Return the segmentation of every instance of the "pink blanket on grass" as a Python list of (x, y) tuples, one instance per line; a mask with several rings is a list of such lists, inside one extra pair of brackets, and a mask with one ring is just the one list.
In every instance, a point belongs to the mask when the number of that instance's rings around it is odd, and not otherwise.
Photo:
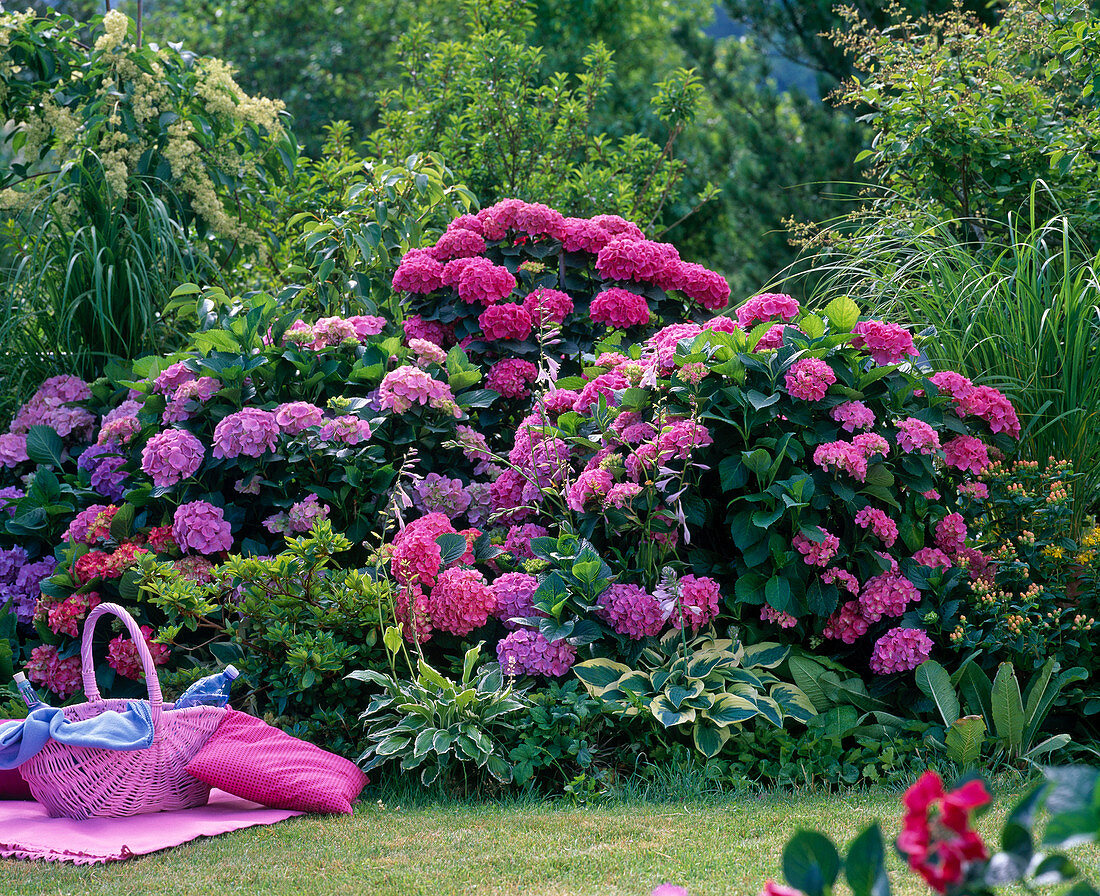
[(41, 804), (31, 801), (0, 802), (0, 857), (67, 862), (79, 865), (104, 863), (132, 858), (184, 843), (201, 836), (212, 836), (253, 826), (271, 824), (303, 813), (295, 811), (267, 808), (215, 789), (211, 793), (208, 805), (195, 808), (117, 818), (99, 818), (80, 821), (50, 818)]

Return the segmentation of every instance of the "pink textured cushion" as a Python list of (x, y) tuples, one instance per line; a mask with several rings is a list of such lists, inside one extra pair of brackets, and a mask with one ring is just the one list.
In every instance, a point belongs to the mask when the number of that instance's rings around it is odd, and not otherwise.
[(205, 783), (239, 797), (274, 808), (326, 813), (352, 813), (351, 802), (359, 795), (367, 781), (366, 775), (352, 762), (292, 736), (246, 713), (230, 710), (212, 736), (187, 765), (187, 772)]
[[(0, 769), (0, 800), (33, 800), (29, 787), (17, 769), (4, 770)], [(0, 725), (9, 720), (0, 719)]]

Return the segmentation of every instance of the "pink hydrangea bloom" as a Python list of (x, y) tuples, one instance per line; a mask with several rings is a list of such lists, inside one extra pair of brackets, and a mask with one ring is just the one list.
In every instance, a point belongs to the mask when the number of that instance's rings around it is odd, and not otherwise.
[(63, 701), (81, 691), (82, 685), (82, 668), (79, 653), (62, 660), (56, 646), (43, 644), (33, 649), (29, 660), (23, 667), (30, 681), (48, 689)]
[(364, 342), (370, 337), (381, 334), (388, 322), (385, 317), (370, 315), (356, 315), (346, 319), (346, 323), (350, 325), (355, 336), (359, 341)]
[(675, 287), (695, 302), (712, 311), (720, 310), (728, 306), (731, 289), (729, 284), (722, 275), (699, 264), (683, 262), (677, 269)]
[(567, 217), (562, 219), (560, 231), (563, 248), (567, 252), (584, 252), (592, 254), (596, 254), (614, 238), (613, 234), (600, 225), (589, 219), (572, 217)]
[(478, 256), (485, 252), (486, 248), (485, 240), (481, 234), (473, 230), (462, 228), (449, 229), (441, 236), (430, 250), (433, 257), (440, 262), (445, 262), (457, 258)]
[(97, 438), (97, 444), (102, 445), (110, 444), (121, 445), (128, 445), (142, 429), (137, 417), (127, 415), (108, 420), (106, 418)]
[(424, 367), (430, 364), (445, 364), (448, 355), (437, 343), (427, 340), (413, 337), (408, 340), (408, 347), (413, 354), (418, 365)]
[(840, 546), (840, 541), (838, 537), (822, 529), (824, 537), (822, 541), (816, 542), (800, 533), (795, 535), (792, 539), (792, 544), (803, 557), (805, 563), (809, 565), (827, 566), (835, 556)]
[(275, 411), (275, 420), (284, 433), (291, 434), (296, 434), (314, 426), (320, 426), (323, 421), (323, 413), (322, 409), (308, 402), (298, 401), (279, 405)]
[(962, 404), (974, 389), (972, 381), (968, 378), (954, 371), (940, 371), (928, 378), (937, 388), (940, 392), (954, 399), (957, 405)]
[(703, 329), (700, 325), (693, 323), (683, 323), (666, 326), (647, 340), (646, 345), (655, 352), (658, 364), (662, 371), (671, 372), (675, 366), (675, 357), (678, 344), (685, 339), (692, 339), (702, 333)]
[[(144, 672), (135, 644), (128, 632), (109, 640), (107, 660), (108, 665), (121, 675), (132, 680), (144, 680)], [(140, 630), (152, 657), (155, 666), (167, 664), (170, 654), (170, 646), (153, 642), (153, 629), (147, 625), (142, 625)]]
[(420, 339), (434, 343), (441, 347), (445, 347), (454, 342), (453, 330), (447, 326), (437, 321), (428, 321), (417, 315), (411, 315), (403, 322), (403, 331), (407, 339)]
[(64, 538), (68, 541), (85, 544), (90, 546), (105, 542), (109, 535), (111, 523), (119, 508), (113, 505), (100, 505), (96, 504), (88, 507), (78, 513), (70, 523), (66, 531)]
[(937, 547), (950, 554), (956, 553), (964, 547), (968, 533), (963, 517), (957, 513), (949, 513), (935, 525), (935, 540)]
[(876, 622), (885, 617), (894, 617), (901, 616), (909, 603), (920, 602), (920, 592), (906, 577), (894, 572), (886, 572), (872, 578), (865, 582), (858, 599), (862, 615), (870, 622)]
[(442, 288), (443, 265), (432, 254), (430, 250), (420, 249), (412, 249), (404, 255), (392, 279), (392, 286), (396, 290), (413, 294), (426, 294)]
[(20, 434), (9, 433), (0, 435), (0, 466), (11, 469), (29, 460), (26, 447), (27, 443), (26, 436)]
[(487, 307), (508, 297), (516, 287), (516, 279), (507, 268), (495, 265), (487, 258), (476, 258), (463, 265), (456, 284), (458, 295), (465, 302), (469, 304), (477, 302)]
[(633, 240), (645, 240), (644, 232), (634, 223), (614, 214), (600, 214), (592, 217), (591, 221), (605, 230), (614, 237), (621, 237)]
[(518, 359), (505, 359), (494, 364), (490, 369), (486, 382), (487, 387), (508, 398), (521, 398), (527, 396), (530, 392), (529, 385), (537, 378), (538, 372), (537, 367), (531, 362)]
[(918, 451), (923, 454), (932, 454), (941, 447), (938, 433), (927, 423), (917, 418), (911, 417), (897, 421), (897, 443), (904, 453)]
[(841, 441), (835, 441), (818, 445), (813, 454), (814, 463), (825, 470), (841, 470), (861, 482), (865, 481), (867, 472), (867, 459), (863, 451), (852, 443)]
[(353, 415), (343, 415), (324, 422), (319, 431), (319, 436), (323, 441), (336, 442), (351, 446), (368, 441), (372, 435), (371, 427), (367, 421)]
[(215, 427), (213, 439), (214, 443), (213, 456), (217, 458), (234, 458), (240, 456), (259, 457), (266, 452), (275, 450), (280, 429), (274, 413), (257, 408), (245, 408), (224, 418)]
[(181, 362), (174, 363), (158, 374), (154, 381), (154, 390), (172, 397), (180, 386), (196, 379), (197, 375), (187, 367), (186, 362)]
[(330, 509), (328, 505), (322, 505), (316, 494), (310, 494), (303, 501), (293, 504), (288, 512), (288, 524), (290, 532), (307, 532), (311, 530), (316, 520), (327, 518)]
[(854, 436), (852, 440), (853, 445), (861, 451), (866, 459), (870, 460), (873, 456), (878, 455), (885, 457), (889, 451), (889, 443), (884, 437), (876, 433), (861, 433)]
[(225, 520), (223, 510), (206, 502), (199, 500), (179, 506), (173, 516), (172, 534), (181, 550), (186, 553), (194, 552), (208, 555), (230, 550), (232, 546), (232, 534), (230, 524)]
[(871, 320), (857, 323), (853, 329), (852, 344), (857, 348), (866, 348), (876, 364), (896, 364), (907, 358), (917, 356), (917, 351), (911, 333), (903, 327), (896, 324)]
[(785, 328), (784, 324), (776, 324), (768, 329), (766, 333), (758, 340), (753, 351), (762, 351), (778, 349), (783, 343)]
[(841, 605), (838, 611), (829, 618), (822, 632), (824, 637), (834, 640), (839, 640), (846, 644), (853, 644), (869, 630), (869, 621), (862, 616), (860, 604), (857, 600), (850, 600)]
[(447, 226), (447, 231), (460, 230), (468, 230), (483, 236), (485, 235), (484, 225), (475, 215), (467, 214), (463, 214), (453, 219)]
[(776, 294), (764, 293), (750, 299), (737, 309), (737, 320), (741, 327), (747, 330), (757, 323), (778, 319), (788, 322), (797, 317), (801, 309), (799, 303), (791, 296), (784, 294)]
[(829, 386), (836, 382), (836, 377), (830, 366), (824, 360), (813, 358), (805, 358), (796, 362), (785, 375), (785, 382), (788, 393), (795, 398), (808, 401), (820, 401), (826, 394)]
[(534, 524), (513, 525), (507, 531), (503, 545), (503, 549), (514, 556), (517, 560), (528, 559), (534, 559), (534, 555), (531, 549), (532, 538), (548, 536), (548, 530), (541, 526)]
[(680, 267), (679, 253), (671, 244), (625, 238), (617, 238), (605, 245), (597, 255), (596, 268), (600, 275), (606, 280), (644, 282), (670, 285)]
[(597, 404), (601, 394), (609, 406), (617, 406), (619, 402), (616, 392), (627, 388), (629, 384), (621, 369), (617, 368), (598, 376), (584, 386), (574, 403), (573, 410), (582, 414), (589, 413), (593, 405)]
[(132, 398), (128, 398), (104, 415), (102, 422), (104, 427), (114, 421), (124, 417), (135, 417), (142, 409), (142, 402)]
[(201, 442), (192, 434), (184, 430), (168, 429), (152, 437), (143, 448), (141, 466), (143, 471), (152, 479), (154, 486), (160, 488), (172, 486), (193, 475), (200, 467), (205, 455), (205, 450)]
[(761, 617), (762, 621), (772, 623), (784, 629), (791, 628), (797, 625), (797, 619), (793, 616), (785, 612), (776, 610), (769, 605), (765, 604), (761, 609)]
[(531, 334), (533, 323), (530, 315), (521, 304), (503, 303), (488, 306), (480, 315), (478, 322), (487, 340), (524, 340)]
[(628, 506), (642, 491), (641, 486), (635, 483), (627, 482), (614, 484), (607, 494), (605, 502), (607, 506), (614, 507), (622, 509)]
[(987, 485), (981, 482), (973, 481), (969, 481), (960, 484), (958, 488), (958, 493), (976, 500), (988, 498), (989, 492)]
[(475, 570), (455, 566), (442, 571), (439, 575), (429, 594), (427, 608), (433, 627), (457, 635), (465, 635), (486, 624), (496, 606), (495, 598), (483, 575)]
[(532, 598), (538, 585), (538, 581), (534, 576), (517, 572), (511, 572), (498, 577), (490, 586), (495, 602), (495, 615), (510, 631), (519, 627), (512, 619), (525, 619), (542, 614), (537, 612)]
[(178, 549), (178, 546), (172, 533), (172, 528), (170, 524), (162, 526), (152, 527), (149, 532), (147, 538), (147, 543), (157, 554), (166, 554)]
[(711, 578), (703, 576), (697, 577), (691, 574), (682, 576), (679, 582), (680, 596), (683, 612), (679, 618), (674, 610), (671, 622), (676, 629), (682, 628), (686, 621), (695, 631), (707, 624), (717, 616), (719, 611), (720, 589), (718, 582)]
[(405, 414), (414, 405), (427, 406), (449, 413), (455, 417), (462, 417), (461, 412), (448, 385), (431, 377), (428, 373), (415, 366), (406, 365), (389, 372), (383, 379), (379, 389), (380, 406), (397, 414)]
[(1018, 440), (1021, 430), (1020, 421), (1011, 402), (999, 390), (986, 386), (979, 386), (963, 393), (956, 397), (956, 409), (960, 416), (974, 415), (986, 421), (993, 433), (1007, 433)]
[(497, 656), (503, 672), (510, 676), (529, 675), (540, 675), (548, 677), (560, 677), (568, 673), (575, 660), (576, 650), (564, 640), (549, 642), (540, 632), (520, 629), (509, 634), (497, 643)]
[(860, 585), (858, 580), (855, 575), (845, 570), (837, 568), (830, 568), (822, 572), (821, 577), (822, 582), (829, 584), (836, 583), (854, 596), (858, 597), (860, 590)]
[(950, 568), (953, 564), (952, 558), (942, 550), (938, 548), (930, 548), (926, 547), (919, 550), (913, 554), (913, 560), (922, 565), (932, 568)]
[(413, 485), (414, 505), (429, 513), (442, 513), (452, 520), (466, 511), (472, 500), (466, 485), (461, 479), (447, 477), (432, 471)]
[(602, 499), (606, 496), (613, 483), (612, 475), (609, 471), (597, 468), (580, 473), (575, 482), (569, 487), (566, 497), (568, 506), (576, 512), (582, 512), (590, 501), (602, 503)]
[(597, 599), (599, 614), (606, 619), (615, 631), (636, 640), (659, 635), (665, 624), (666, 617), (657, 598), (638, 585), (623, 583), (616, 583), (609, 586)]
[(865, 507), (858, 511), (855, 517), (855, 522), (862, 528), (866, 529), (870, 528), (886, 547), (890, 547), (896, 542), (898, 535), (898, 528), (895, 522), (889, 518), (885, 512), (879, 509), (870, 507)]
[(429, 589), (434, 584), (440, 571), (443, 556), (435, 540), (439, 535), (456, 532), (450, 520), (442, 513), (430, 513), (406, 525), (393, 540), (391, 555), (391, 573), (400, 584), (418, 584)]
[(205, 376), (181, 383), (175, 390), (162, 413), (162, 421), (165, 425), (190, 419), (194, 408), (203, 404), (219, 391), (221, 384), (217, 379)]
[(874, 412), (861, 401), (848, 401), (832, 409), (830, 415), (845, 431), (852, 433), (858, 430), (870, 430), (876, 422)]
[(965, 435), (959, 435), (945, 443), (943, 447), (945, 461), (951, 467), (977, 475), (986, 469), (990, 464), (987, 446), (978, 438)]
[(74, 593), (61, 602), (50, 604), (47, 609), (47, 627), (56, 634), (64, 634), (74, 638), (79, 637), (81, 629), (80, 625), (87, 613), (101, 602), (99, 594), (95, 592), (91, 592), (84, 594)]
[(561, 238), (564, 217), (560, 212), (545, 205), (537, 203), (521, 203), (514, 208), (512, 228), (517, 231), (536, 237), (545, 236), (555, 238)]
[(933, 642), (924, 631), (917, 629), (893, 628), (876, 641), (869, 663), (871, 670), (878, 674), (886, 674), (913, 670), (928, 659), (933, 647)]
[(394, 610), (397, 621), (402, 624), (404, 638), (411, 643), (423, 643), (429, 641), (433, 632), (428, 610), (428, 599), (421, 586), (413, 584), (400, 588), (394, 596)]
[(650, 318), (650, 311), (646, 298), (628, 290), (617, 287), (612, 287), (598, 294), (591, 302), (589, 316), (593, 321), (613, 327), (624, 328), (647, 324)]
[(526, 296), (523, 302), (523, 306), (528, 313), (535, 327), (551, 324), (561, 324), (574, 309), (574, 302), (568, 294), (559, 290), (548, 288), (538, 288)]
[(679, 420), (663, 428), (657, 438), (658, 459), (660, 463), (666, 463), (673, 458), (687, 460), (695, 449), (709, 446), (713, 441), (709, 431), (704, 425), (691, 420)]

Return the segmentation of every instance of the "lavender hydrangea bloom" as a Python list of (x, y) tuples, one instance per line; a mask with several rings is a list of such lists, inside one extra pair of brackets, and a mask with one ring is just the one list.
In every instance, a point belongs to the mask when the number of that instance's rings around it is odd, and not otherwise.
[(26, 495), (23, 491), (17, 487), (11, 486), (12, 487), (0, 488), (0, 513), (6, 512), (9, 516), (14, 515), (15, 511), (16, 505)]
[(15, 612), (17, 621), (21, 623), (30, 623), (33, 619), (40, 594), (41, 582), (52, 574), (57, 564), (53, 557), (48, 557), (31, 563), (24, 563), (18, 570), (12, 583), (0, 586), (0, 602), (7, 604), (11, 602), (10, 610)]
[(90, 475), (90, 484), (97, 494), (113, 502), (121, 499), (125, 491), (125, 483), (129, 475), (121, 469), (126, 464), (126, 457), (120, 453), (118, 447), (110, 443), (99, 445), (92, 445), (79, 455), (77, 463), (78, 469), (88, 471)]
[(473, 501), (461, 479), (444, 477), (437, 473), (430, 473), (413, 486), (416, 505), (427, 512), (439, 512), (453, 519), (467, 510)]

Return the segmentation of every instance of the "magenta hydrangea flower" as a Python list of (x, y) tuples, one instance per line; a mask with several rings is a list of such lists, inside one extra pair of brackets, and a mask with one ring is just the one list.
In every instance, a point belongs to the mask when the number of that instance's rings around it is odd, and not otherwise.
[(785, 375), (785, 382), (787, 390), (792, 397), (808, 401), (820, 401), (826, 394), (829, 386), (836, 382), (836, 377), (831, 367), (824, 360), (813, 358), (805, 358), (796, 362)]
[(689, 623), (695, 631), (707, 624), (717, 616), (719, 611), (720, 587), (717, 581), (709, 577), (686, 574), (679, 579), (680, 598), (683, 614), (677, 614), (674, 609), (671, 620), (672, 626), (678, 629)]
[(671, 285), (680, 266), (680, 257), (675, 247), (670, 244), (621, 237), (613, 240), (601, 248), (597, 256), (596, 269), (604, 279), (616, 281), (629, 281)]
[(848, 401), (832, 409), (829, 414), (846, 432), (853, 433), (857, 430), (868, 430), (872, 428), (876, 421), (874, 413), (867, 405), (860, 401)]
[(154, 486), (161, 488), (172, 486), (193, 475), (200, 467), (205, 455), (205, 450), (201, 442), (192, 434), (184, 430), (168, 429), (152, 437), (143, 448), (141, 466), (143, 471), (152, 479)]
[(841, 441), (835, 441), (818, 445), (814, 452), (813, 459), (816, 465), (827, 470), (841, 470), (861, 482), (865, 481), (867, 472), (867, 458), (862, 450), (852, 443)]
[(776, 324), (768, 329), (759, 339), (754, 347), (754, 351), (762, 351), (778, 349), (783, 343), (785, 328), (784, 324)]
[(615, 237), (612, 233), (594, 221), (589, 219), (573, 217), (564, 217), (561, 223), (560, 236), (565, 252), (585, 252), (591, 254), (596, 254)]
[(188, 368), (184, 361), (174, 363), (158, 374), (153, 383), (155, 391), (173, 396), (178, 388), (185, 383), (191, 382), (197, 378), (197, 374)]
[(458, 230), (468, 230), (483, 236), (486, 234), (482, 222), (475, 215), (467, 214), (456, 216), (447, 226), (447, 231)]
[(487, 258), (474, 258), (462, 266), (456, 285), (459, 298), (469, 304), (478, 303), (488, 306), (507, 298), (516, 287), (515, 277), (507, 268), (495, 265)]
[(245, 408), (224, 418), (215, 427), (213, 439), (214, 443), (213, 456), (217, 458), (234, 458), (242, 455), (257, 458), (269, 451), (275, 451), (280, 428), (275, 413), (257, 408)]
[(435, 540), (439, 535), (456, 532), (450, 521), (443, 513), (430, 513), (403, 527), (393, 539), (390, 557), (392, 576), (402, 585), (415, 584), (428, 588), (434, 584), (439, 573), (442, 562), (442, 554)]
[(646, 346), (654, 352), (659, 366), (663, 372), (671, 372), (675, 367), (675, 357), (678, 344), (685, 339), (692, 339), (702, 333), (703, 329), (700, 325), (693, 323), (681, 323), (667, 326), (660, 330), (646, 341)]
[(428, 294), (442, 287), (443, 265), (434, 257), (430, 250), (422, 249), (411, 249), (404, 255), (392, 279), (392, 286), (396, 290), (413, 294)]
[(498, 577), (490, 586), (495, 602), (494, 615), (510, 630), (514, 630), (519, 626), (512, 619), (525, 619), (544, 614), (537, 613), (533, 598), (539, 582), (534, 576), (517, 572), (511, 572)]
[(503, 545), (503, 549), (514, 556), (517, 560), (534, 559), (535, 557), (531, 549), (532, 538), (548, 536), (548, 530), (541, 526), (529, 523), (520, 525), (513, 525), (507, 531)]
[(797, 625), (797, 619), (792, 615), (782, 611), (775, 610), (769, 605), (765, 604), (761, 609), (760, 614), (762, 621), (774, 624), (784, 629), (791, 628)]
[(934, 384), (941, 393), (950, 397), (955, 400), (956, 404), (961, 404), (974, 389), (974, 385), (970, 379), (954, 371), (939, 371), (928, 378)]
[(449, 229), (440, 237), (430, 251), (433, 257), (440, 262), (446, 262), (455, 258), (480, 256), (486, 249), (486, 244), (483, 236), (476, 231), (464, 228)]
[(870, 460), (873, 456), (878, 455), (885, 457), (889, 451), (889, 443), (884, 437), (876, 433), (861, 433), (854, 436), (851, 443), (860, 451), (867, 460)]
[(731, 291), (729, 284), (722, 275), (699, 264), (684, 262), (675, 270), (675, 288), (684, 293), (687, 297), (711, 311), (721, 310), (728, 305)]
[(601, 214), (592, 217), (591, 221), (605, 230), (614, 237), (620, 237), (632, 240), (644, 240), (645, 236), (642, 230), (634, 223), (614, 214)]
[(11, 469), (29, 460), (26, 447), (27, 441), (26, 436), (20, 434), (9, 433), (0, 435), (0, 466)]
[(747, 330), (757, 323), (780, 319), (785, 322), (793, 320), (800, 312), (800, 304), (792, 297), (785, 294), (776, 294), (764, 293), (750, 299), (737, 309), (737, 320), (741, 327)]
[(220, 382), (214, 378), (204, 376), (181, 383), (174, 391), (162, 415), (162, 421), (165, 425), (176, 422), (182, 422), (188, 420), (192, 415), (192, 410), (209, 400), (221, 387)]
[(904, 453), (910, 453), (917, 451), (923, 454), (932, 454), (941, 447), (938, 433), (927, 423), (917, 418), (911, 417), (897, 421), (897, 443)]
[(173, 516), (172, 535), (183, 553), (215, 554), (232, 549), (232, 534), (230, 524), (225, 520), (223, 510), (204, 501), (199, 500), (179, 506)]
[(520, 629), (511, 633), (497, 643), (496, 652), (503, 673), (510, 676), (529, 675), (540, 675), (548, 677), (560, 677), (566, 674), (575, 662), (576, 650), (564, 640), (549, 642), (540, 632)]
[(530, 394), (529, 384), (536, 380), (538, 373), (538, 368), (531, 362), (519, 359), (506, 359), (496, 362), (490, 369), (486, 382), (488, 388), (507, 398), (522, 398)]
[(971, 414), (987, 421), (993, 433), (1006, 433), (1017, 439), (1020, 437), (1021, 427), (1016, 411), (1010, 401), (999, 390), (986, 386), (979, 386), (959, 393), (955, 400), (957, 412), (961, 418)]
[(949, 568), (954, 565), (950, 556), (942, 550), (938, 548), (931, 548), (927, 547), (919, 550), (913, 554), (913, 560), (922, 565), (932, 568)]
[(870, 528), (886, 547), (890, 547), (896, 542), (898, 535), (898, 528), (896, 523), (888, 517), (886, 513), (880, 509), (869, 507), (865, 507), (858, 511), (855, 517), (856, 524), (865, 529)]
[(128, 445), (142, 429), (137, 416), (125, 415), (110, 419), (104, 418), (104, 423), (97, 437), (97, 445)]
[(950, 513), (937, 523), (935, 529), (935, 540), (937, 547), (950, 554), (956, 553), (965, 547), (965, 543), (968, 533), (963, 517), (958, 513)]
[(920, 602), (920, 592), (907, 578), (895, 572), (886, 572), (872, 578), (865, 582), (858, 599), (862, 615), (870, 622), (876, 622), (885, 617), (894, 617), (901, 616), (909, 603)]
[(457, 405), (448, 385), (435, 379), (428, 373), (415, 366), (407, 365), (388, 372), (379, 386), (379, 398), (381, 408), (399, 414), (404, 414), (415, 405), (426, 406), (449, 413), (457, 418), (462, 416), (462, 411)]
[(659, 635), (665, 625), (666, 619), (659, 600), (639, 585), (623, 583), (611, 584), (598, 598), (597, 603), (600, 615), (605, 618), (616, 632), (636, 640)]
[(486, 339), (493, 340), (524, 340), (531, 334), (533, 323), (530, 315), (523, 305), (510, 303), (489, 305), (480, 315), (478, 322)]
[(987, 447), (979, 438), (966, 435), (959, 435), (945, 443), (943, 447), (945, 461), (950, 466), (965, 472), (970, 472), (976, 475), (981, 473), (988, 467), (990, 462)]
[(427, 610), (434, 628), (458, 635), (465, 635), (486, 624), (496, 606), (495, 598), (483, 575), (475, 570), (456, 566), (447, 569), (440, 573), (428, 596)]
[(288, 434), (298, 434), (313, 426), (320, 426), (323, 422), (323, 413), (322, 409), (308, 402), (298, 401), (279, 405), (275, 410), (275, 419), (281, 430)]
[(442, 348), (454, 343), (454, 334), (452, 328), (437, 321), (424, 320), (420, 315), (410, 315), (403, 323), (403, 332), (407, 339), (419, 339), (434, 343)]
[(869, 621), (862, 615), (860, 603), (854, 599), (844, 603), (828, 620), (823, 630), (823, 636), (833, 640), (839, 640), (846, 644), (853, 644), (869, 630)]
[(80, 691), (82, 687), (82, 668), (79, 653), (62, 660), (59, 656), (59, 650), (56, 646), (43, 644), (33, 649), (29, 660), (24, 667), (29, 680), (48, 689), (60, 699), (64, 700)]
[(803, 557), (805, 563), (809, 565), (827, 566), (835, 556), (840, 546), (840, 539), (822, 528), (823, 540), (816, 542), (800, 533), (792, 537), (792, 544)]
[(976, 500), (981, 500), (989, 497), (989, 491), (987, 486), (983, 483), (975, 481), (969, 481), (960, 484), (957, 490), (959, 494)]
[(589, 316), (593, 321), (613, 327), (624, 328), (647, 324), (650, 318), (650, 311), (646, 298), (628, 290), (617, 287), (612, 287), (598, 294), (591, 302)]
[(606, 496), (605, 503), (607, 506), (622, 509), (630, 505), (635, 498), (643, 492), (642, 486), (632, 482), (624, 482), (613, 485), (609, 490)]
[(657, 437), (658, 461), (663, 464), (674, 458), (687, 460), (695, 449), (709, 446), (714, 440), (705, 426), (692, 420), (678, 420), (663, 428)]
[(601, 502), (612, 486), (613, 482), (611, 473), (604, 469), (596, 469), (583, 471), (569, 488), (566, 495), (567, 505), (576, 512), (582, 512), (590, 501)]
[(117, 506), (94, 504), (77, 513), (67, 528), (64, 537), (67, 541), (93, 546), (105, 541), (109, 534), (111, 523), (118, 510)]
[(876, 641), (869, 663), (871, 670), (878, 674), (887, 674), (913, 670), (929, 658), (933, 647), (933, 642), (924, 631), (917, 629), (895, 628), (888, 631)]
[(853, 330), (852, 343), (855, 348), (866, 348), (876, 364), (896, 364), (907, 358), (916, 356), (917, 352), (911, 333), (903, 327), (896, 324), (872, 320), (857, 323)]
[(336, 442), (351, 446), (368, 441), (372, 435), (371, 427), (367, 421), (353, 415), (343, 415), (324, 422), (319, 431), (319, 436), (323, 441)]
[(574, 302), (568, 294), (559, 290), (548, 288), (537, 288), (527, 295), (523, 302), (523, 306), (528, 313), (534, 326), (539, 327), (549, 324), (561, 324), (574, 309)]
[(857, 598), (861, 590), (859, 582), (855, 575), (845, 570), (837, 568), (830, 568), (822, 572), (821, 577), (822, 582), (828, 584), (836, 583)]

